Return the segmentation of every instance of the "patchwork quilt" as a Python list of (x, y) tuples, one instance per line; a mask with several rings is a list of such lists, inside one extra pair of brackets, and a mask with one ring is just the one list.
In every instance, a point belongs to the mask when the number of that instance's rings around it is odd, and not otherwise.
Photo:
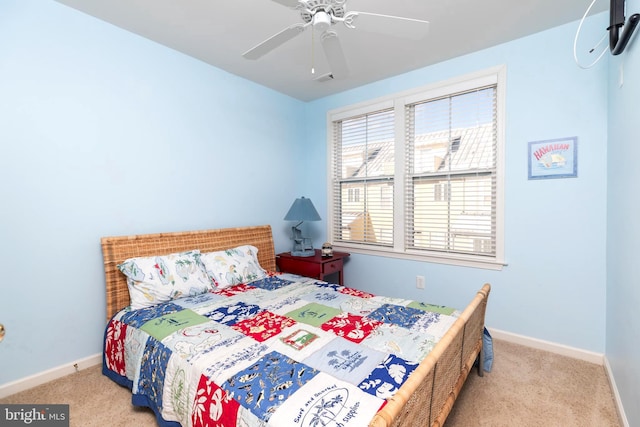
[(217, 427), (304, 426), (360, 427), (367, 425), (373, 416), (398, 389), (454, 322), (460, 313), (452, 308), (374, 295), (344, 286), (288, 274), (270, 274), (268, 278), (136, 310), (124, 309), (109, 322), (105, 334), (103, 369), (105, 375), (132, 390), (133, 404), (153, 408), (161, 426), (213, 426)]

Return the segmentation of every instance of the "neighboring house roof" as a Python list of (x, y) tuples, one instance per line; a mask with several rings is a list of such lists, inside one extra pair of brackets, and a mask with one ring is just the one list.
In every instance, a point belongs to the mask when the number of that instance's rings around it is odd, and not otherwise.
[[(493, 168), (495, 132), (492, 123), (470, 128), (462, 128), (420, 135), (416, 137), (416, 172), (455, 171)], [(424, 163), (418, 163), (418, 159), (425, 159)], [(441, 159), (438, 163), (437, 159)]]
[(385, 167), (385, 164), (393, 166), (394, 158), (394, 148), (392, 139), (383, 141), (364, 144), (354, 145), (342, 148), (342, 161), (346, 169), (346, 174), (345, 178), (360, 178), (380, 176), (385, 175), (385, 170), (387, 175), (393, 175), (393, 168), (389, 169), (389, 166)]
[[(483, 170), (493, 167), (495, 132), (492, 123), (468, 128), (461, 128), (434, 132), (417, 135), (415, 139), (414, 165), (415, 173), (435, 173), (444, 171)], [(380, 141), (342, 147), (342, 160), (346, 170), (346, 178), (362, 178), (389, 175), (393, 175), (394, 157), (394, 147), (393, 140)]]

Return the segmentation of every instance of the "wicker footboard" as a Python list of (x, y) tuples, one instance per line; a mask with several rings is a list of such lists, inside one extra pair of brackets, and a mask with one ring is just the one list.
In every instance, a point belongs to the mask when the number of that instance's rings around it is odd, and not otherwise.
[[(370, 427), (428, 426), (439, 427), (443, 425), (475, 361), (481, 353), (483, 340), (484, 320), (487, 301), (490, 291), (490, 284), (485, 284), (452, 327), (413, 373), (407, 381), (378, 413), (369, 424)], [(482, 369), (481, 362), (478, 369)]]

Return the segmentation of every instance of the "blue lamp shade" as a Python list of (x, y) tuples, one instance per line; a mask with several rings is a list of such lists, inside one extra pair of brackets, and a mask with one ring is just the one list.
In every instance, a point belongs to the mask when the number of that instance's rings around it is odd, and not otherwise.
[(287, 221), (299, 221), (298, 224), (292, 227), (292, 233), (293, 247), (291, 253), (294, 256), (307, 257), (315, 255), (311, 238), (303, 237), (301, 230), (299, 227), (304, 221), (319, 221), (321, 219), (311, 200), (304, 197), (296, 199), (283, 219)]
[(321, 219), (311, 200), (305, 197), (301, 197), (296, 199), (287, 213), (284, 218), (284, 220), (291, 221), (317, 221), (321, 220)]

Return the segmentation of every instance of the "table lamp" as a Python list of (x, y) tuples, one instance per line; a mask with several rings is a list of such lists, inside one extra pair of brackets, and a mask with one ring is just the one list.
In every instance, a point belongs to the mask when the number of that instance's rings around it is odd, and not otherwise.
[(298, 227), (305, 221), (319, 221), (321, 219), (311, 200), (304, 197), (296, 199), (283, 219), (287, 221), (300, 221), (296, 225), (292, 227), (292, 231), (293, 247), (291, 253), (293, 256), (306, 257), (315, 255), (311, 238), (302, 236), (302, 230)]

